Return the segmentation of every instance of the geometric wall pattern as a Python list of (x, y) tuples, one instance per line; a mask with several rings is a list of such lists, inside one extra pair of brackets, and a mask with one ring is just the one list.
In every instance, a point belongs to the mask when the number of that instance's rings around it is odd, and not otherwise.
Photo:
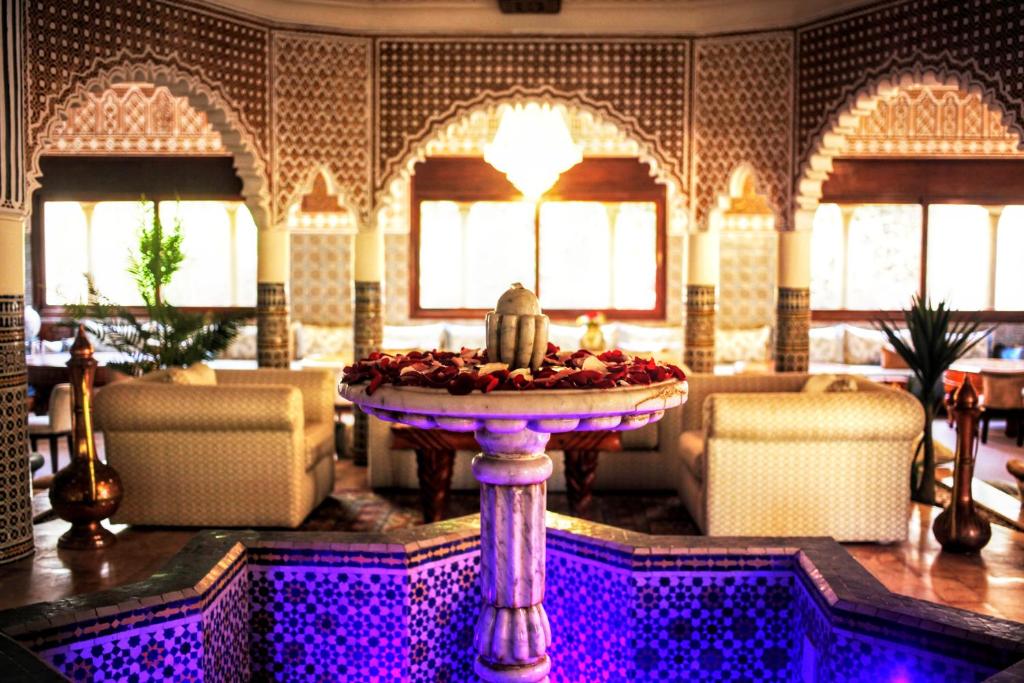
[(44, 142), (46, 154), (83, 154), (150, 155), (154, 154), (223, 155), (228, 153), (223, 147), (221, 136), (211, 126), (205, 113), (194, 109), (185, 97), (174, 97), (166, 87), (155, 87), (146, 83), (132, 84), (121, 83), (112, 86), (102, 93), (90, 93), (80, 105), (69, 107)]
[(718, 309), (716, 326), (721, 329), (738, 329), (758, 327), (766, 325), (774, 327), (776, 312), (776, 269), (778, 237), (773, 229), (752, 231), (724, 230), (720, 236), (720, 277), (718, 293)]
[(325, 234), (309, 233), (292, 233), (291, 238), (291, 278), (289, 283), (291, 298), (291, 319), (304, 323), (322, 325), (352, 325), (352, 236), (347, 234), (329, 233)]
[(879, 99), (873, 112), (858, 119), (856, 131), (847, 136), (843, 156), (911, 155), (916, 156), (969, 156), (1018, 155), (1018, 135), (1009, 131), (1002, 123), (1000, 113), (990, 108), (977, 93), (966, 93), (956, 86), (934, 85), (900, 88), (889, 97)]
[(472, 107), (482, 100), (516, 92), (532, 92), (585, 105), (620, 123), (636, 138), (649, 146), (680, 186), (686, 188), (689, 54), (689, 39), (554, 39), (382, 39), (376, 42), (378, 78), (377, 108), (378, 156), (376, 183), (378, 191), (394, 175), (403, 159), (417, 143), (425, 141), (434, 125)]
[(1001, 0), (909, 0), (905, 2), (888, 3), (807, 26), (797, 31), (798, 76), (796, 137), (798, 158), (803, 161), (812, 151), (815, 136), (828, 128), (830, 118), (837, 113), (845, 100), (875, 78), (898, 68), (917, 64), (944, 67), (950, 71), (967, 76), (989, 90), (1010, 116), (1005, 125), (1020, 133), (1024, 119), (1024, 33), (1021, 28), (1024, 17), (1024, 3)]
[(751, 165), (755, 173), (759, 192), (765, 196), (776, 217), (776, 227), (784, 230), (788, 212), (791, 185), (790, 181), (793, 65), (791, 33), (770, 33), (747, 36), (697, 40), (695, 47), (693, 146), (693, 180), (691, 201), (695, 218), (693, 229), (705, 229), (708, 216), (720, 197), (728, 192), (730, 176), (743, 164)]
[(274, 159), (274, 193), (278, 220), (283, 219), (286, 211), (308, 190), (316, 173), (326, 171), (337, 188), (340, 200), (357, 214), (360, 223), (367, 226), (370, 213), (371, 141), (371, 110), (370, 41), (366, 39), (324, 35), (275, 32), (273, 38), (273, 63), (272, 94), (274, 121), (273, 141)]
[(267, 166), (269, 158), (268, 46), (269, 30), (264, 26), (216, 10), (150, 0), (92, 0), (85, 4), (60, 0), (33, 0), (27, 4), (28, 103), (31, 114), (29, 144), (34, 149), (37, 137), (73, 88), (94, 77), (108, 67), (146, 61), (178, 69), (215, 91), (237, 116), (239, 127), (254, 138), (256, 156)]

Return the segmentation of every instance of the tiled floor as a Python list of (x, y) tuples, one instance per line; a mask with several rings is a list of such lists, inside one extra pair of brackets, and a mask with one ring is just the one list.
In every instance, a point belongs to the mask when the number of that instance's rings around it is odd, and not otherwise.
[[(892, 545), (852, 544), (846, 546), (850, 553), (891, 590), (915, 597), (1024, 622), (1024, 535), (1001, 527), (993, 527), (993, 539), (980, 556), (966, 557), (942, 553), (930, 530), (932, 519), (939, 510), (912, 504), (908, 508), (908, 541)], [(66, 523), (56, 520), (36, 525), (36, 555), (32, 558), (0, 567), (0, 609), (49, 600), (129, 583), (147, 577), (156, 571), (184, 545), (193, 532), (186, 530), (115, 527), (120, 542), (109, 550), (94, 552), (56, 551), (56, 539), (66, 528)], [(367, 491), (365, 470), (343, 462), (339, 464), (336, 491)], [(46, 506), (46, 495), (36, 495), (36, 504), (40, 513)], [(608, 515), (616, 516), (616, 503), (602, 506)], [(634, 524), (637, 520), (622, 519), (622, 524)], [(601, 519), (608, 524), (616, 519)]]

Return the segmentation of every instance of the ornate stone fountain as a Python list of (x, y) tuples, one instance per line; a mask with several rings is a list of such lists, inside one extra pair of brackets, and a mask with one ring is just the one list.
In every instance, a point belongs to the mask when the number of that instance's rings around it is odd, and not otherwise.
[[(606, 388), (510, 390), (454, 395), (443, 389), (414, 386), (381, 385), (372, 390), (366, 385), (341, 384), (340, 393), (370, 415), (420, 428), (472, 432), (483, 451), (474, 458), (472, 467), (481, 489), (481, 575), (482, 609), (473, 640), (478, 654), (475, 670), (482, 680), (496, 682), (546, 682), (552, 664), (547, 652), (551, 642), (550, 626), (543, 605), (545, 588), (546, 482), (552, 473), (552, 462), (544, 450), (552, 432), (637, 429), (661, 419), (666, 410), (685, 403), (686, 382), (674, 379), (662, 382)], [(538, 369), (546, 351), (548, 322), (533, 293), (515, 284), (486, 318), (488, 358), (517, 368)]]

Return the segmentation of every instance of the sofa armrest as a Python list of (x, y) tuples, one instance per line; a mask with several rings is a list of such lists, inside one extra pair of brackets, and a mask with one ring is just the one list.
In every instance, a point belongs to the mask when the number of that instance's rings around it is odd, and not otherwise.
[(180, 385), (132, 381), (112, 384), (97, 391), (94, 400), (97, 429), (114, 431), (301, 431), (303, 427), (303, 398), (297, 387), (281, 386), (248, 386)]
[(281, 385), (297, 387), (301, 393), (304, 417), (307, 423), (334, 422), (334, 398), (336, 394), (335, 380), (336, 376), (334, 370), (319, 368), (310, 368), (299, 370), (268, 368), (249, 370), (217, 370), (217, 383), (221, 386), (240, 386)]
[(826, 441), (847, 439), (912, 440), (922, 432), (924, 413), (919, 402), (908, 393), (894, 390), (823, 393), (794, 392), (749, 394), (713, 394), (704, 403), (704, 420), (708, 438), (744, 439), (766, 441)]

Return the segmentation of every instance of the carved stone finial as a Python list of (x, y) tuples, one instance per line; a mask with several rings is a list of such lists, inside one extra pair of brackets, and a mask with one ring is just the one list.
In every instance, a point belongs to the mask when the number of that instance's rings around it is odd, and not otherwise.
[(526, 368), (535, 369), (540, 366), (547, 348), (548, 332), (548, 317), (542, 313), (537, 295), (516, 282), (499, 298), (494, 311), (488, 313), (485, 319), (488, 357), (490, 361), (507, 363), (511, 369)]

